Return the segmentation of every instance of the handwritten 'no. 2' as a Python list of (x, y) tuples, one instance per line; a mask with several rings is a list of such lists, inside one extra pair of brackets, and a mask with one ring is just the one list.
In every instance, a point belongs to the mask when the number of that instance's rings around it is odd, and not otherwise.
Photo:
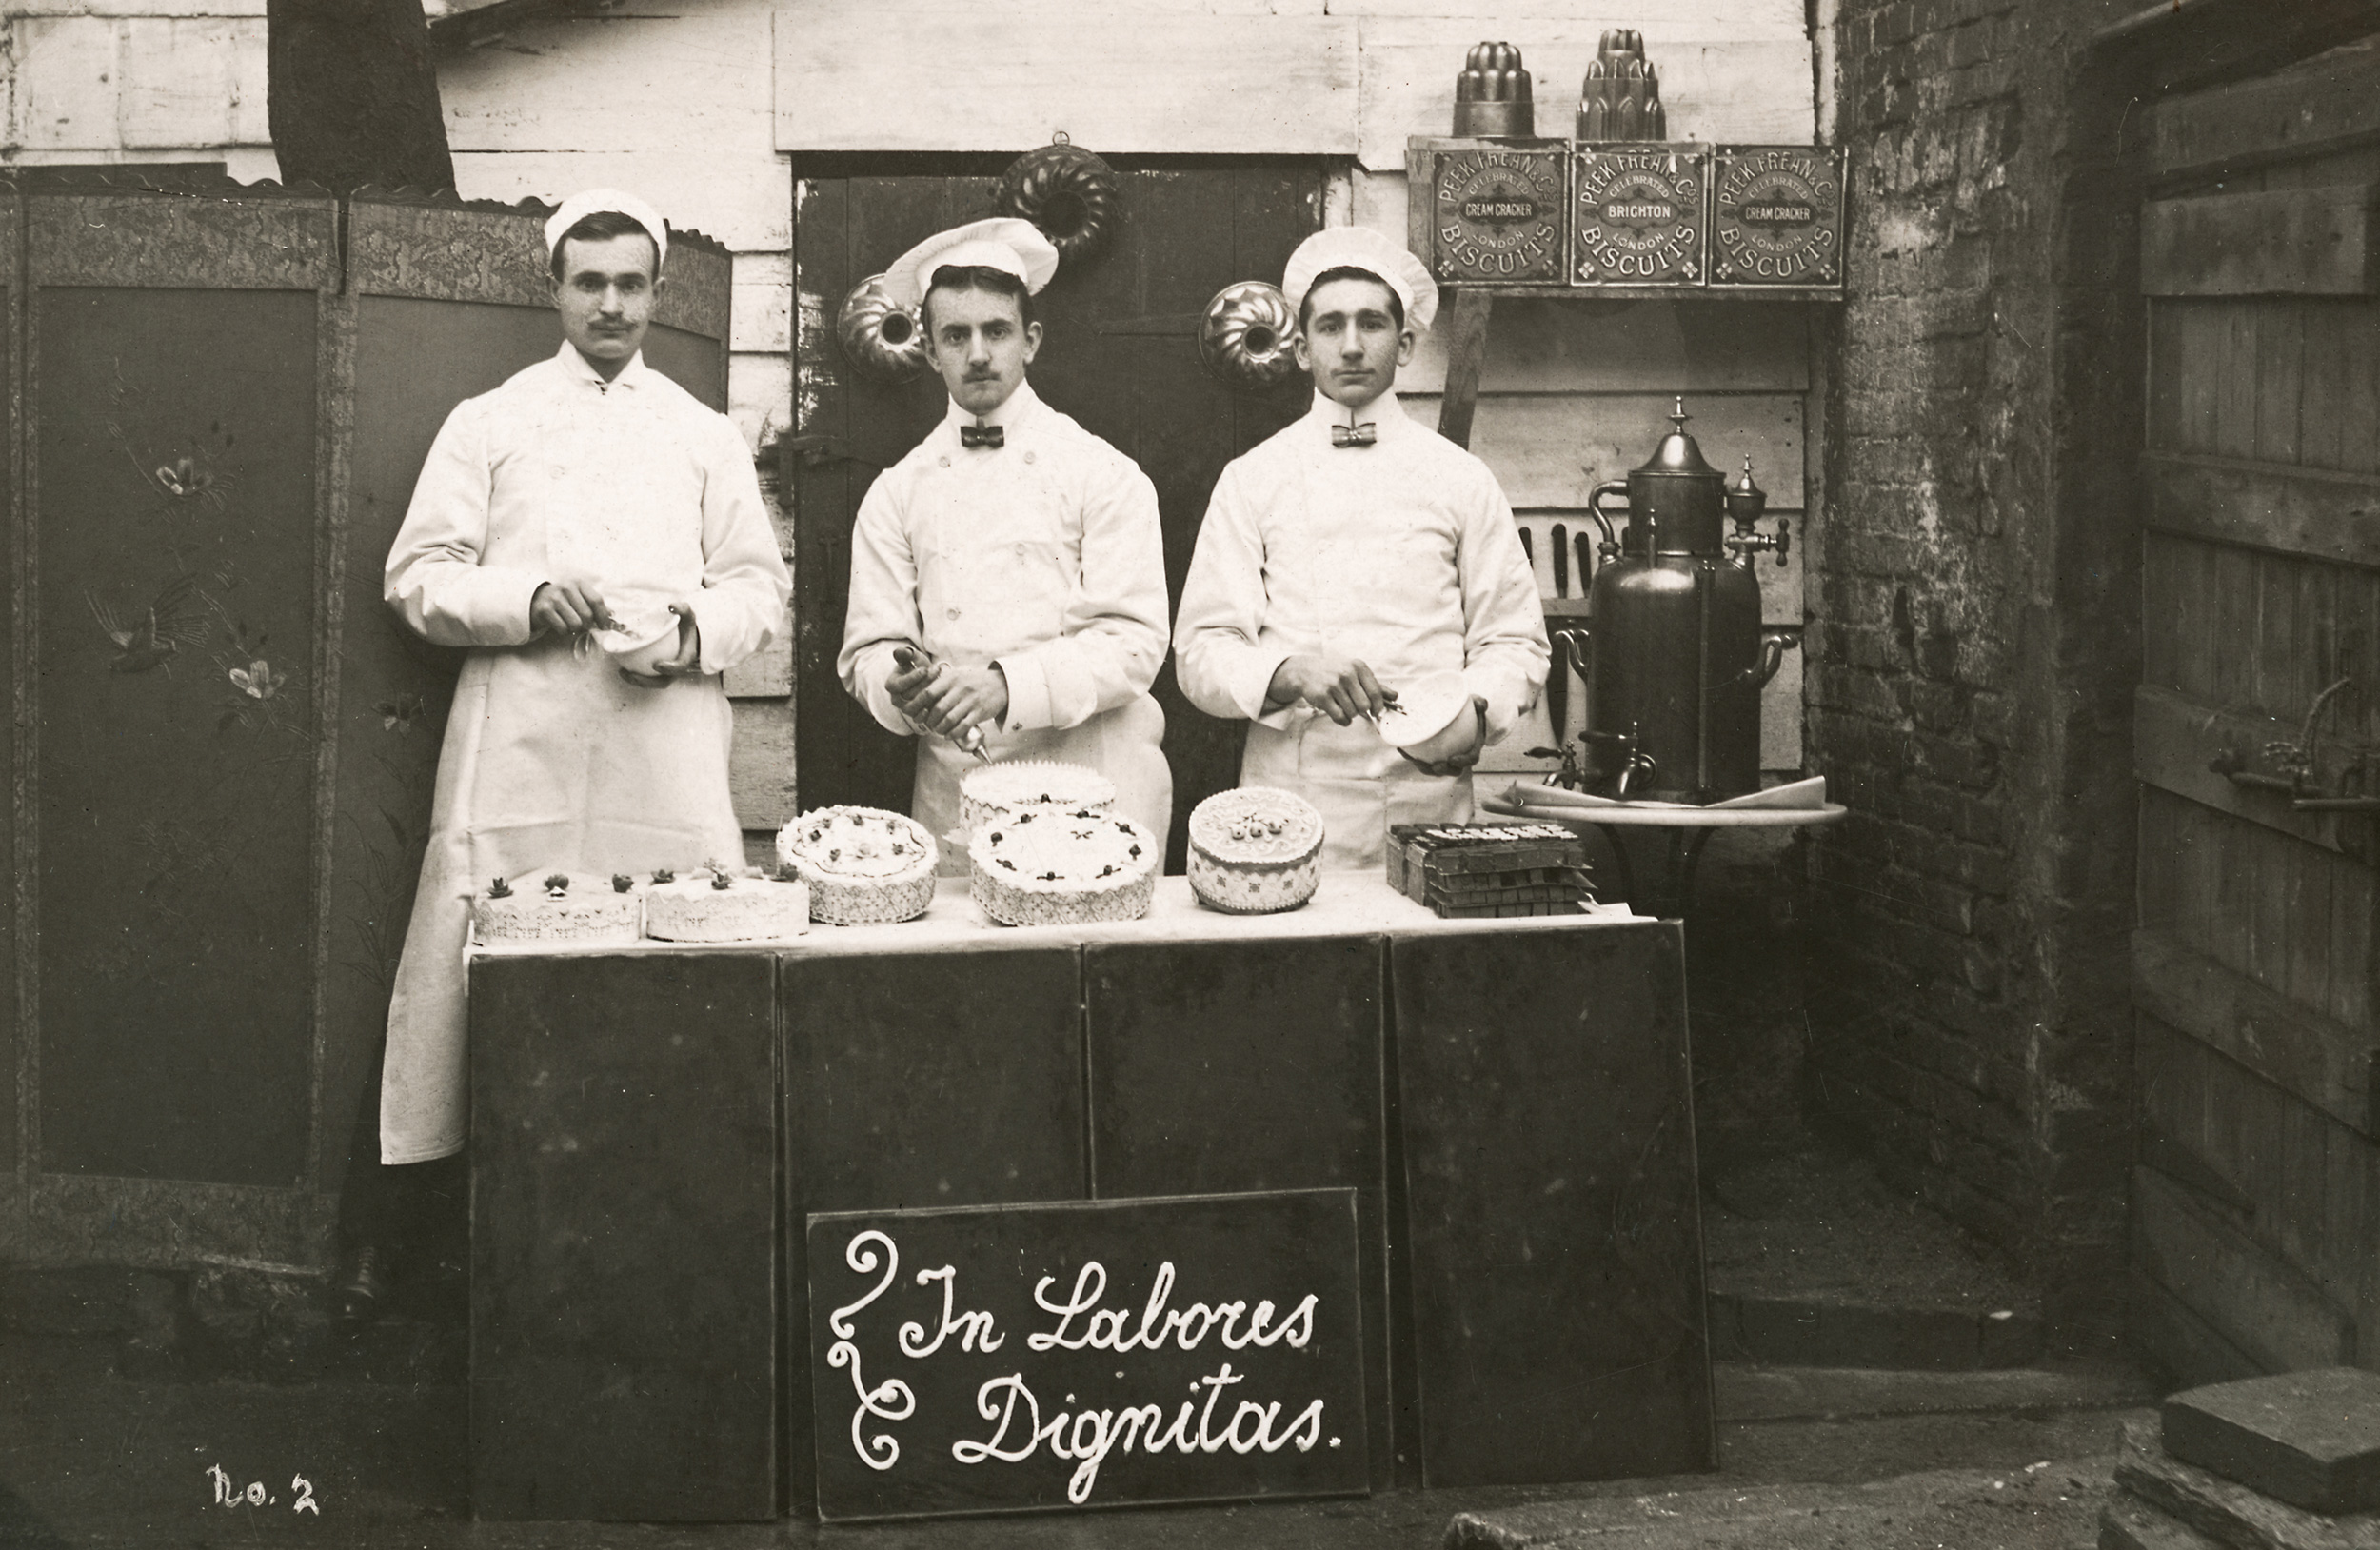
[[(1206, 1397), (1184, 1401), (1169, 1426), (1158, 1403), (1041, 1417), (1039, 1402), (1021, 1371), (988, 1380), (977, 1390), (976, 1412), (996, 1427), (989, 1439), (954, 1441), (950, 1455), (962, 1464), (1022, 1461), (1046, 1444), (1052, 1457), (1077, 1461), (1066, 1495), (1075, 1505), (1089, 1500), (1101, 1465), (1111, 1451), (1248, 1454), (1292, 1446), (1303, 1453), (1322, 1440), (1324, 1401), (1316, 1398), (1282, 1429), (1274, 1430), (1283, 1404), (1241, 1400), (1220, 1432), (1212, 1425), (1218, 1399), (1246, 1377), (1225, 1361), (1189, 1386)], [(1108, 1279), (1101, 1263), (1084, 1262), (1063, 1302), (1047, 1296), (1057, 1278), (1044, 1275), (1035, 1288), (1035, 1302), (1059, 1320), (1054, 1328), (1026, 1334), (1025, 1344), (1032, 1351), (1096, 1349), (1122, 1353), (1174, 1343), (1181, 1351), (1195, 1350), (1211, 1332), (1231, 1351), (1283, 1343), (1302, 1350), (1313, 1337), (1319, 1299), (1309, 1293), (1277, 1324), (1275, 1303), (1260, 1300), (1252, 1313), (1242, 1300), (1166, 1309), (1175, 1278), (1173, 1262), (1162, 1262), (1136, 1327), (1129, 1310), (1098, 1307)], [(849, 1369), (858, 1403), (849, 1427), (854, 1453), (872, 1470), (890, 1470), (900, 1458), (899, 1441), (886, 1431), (864, 1436), (868, 1418), (896, 1423), (915, 1414), (915, 1393), (897, 1378), (871, 1386), (863, 1377), (852, 1317), (882, 1298), (899, 1274), (899, 1249), (888, 1234), (870, 1228), (850, 1240), (844, 1257), (853, 1272), (882, 1276), (864, 1295), (830, 1314), (829, 1366)], [(901, 1324), (897, 1339), (902, 1354), (916, 1360), (932, 1356), (955, 1334), (962, 1350), (995, 1353), (1006, 1339), (988, 1311), (956, 1309), (954, 1266), (917, 1270), (917, 1286), (942, 1282), (942, 1312), (933, 1332), (915, 1321)]]

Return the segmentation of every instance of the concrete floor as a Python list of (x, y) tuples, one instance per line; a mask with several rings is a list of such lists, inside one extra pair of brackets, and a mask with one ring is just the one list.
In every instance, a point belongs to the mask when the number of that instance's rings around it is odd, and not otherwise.
[[(459, 1384), (135, 1380), (120, 1373), (112, 1341), (10, 1336), (0, 1347), (0, 1547), (155, 1547), (307, 1544), (375, 1550), (617, 1550), (632, 1546), (811, 1546), (876, 1550), (1163, 1550), (1215, 1546), (1312, 1550), (1440, 1546), (1459, 1513), (1462, 1545), (1725, 1550), (1835, 1545), (1869, 1550), (1942, 1545), (1967, 1550), (2075, 1550), (2092, 1544), (2123, 1420), (2142, 1414), (2152, 1395), (2131, 1367), (2112, 1357), (2050, 1371), (1920, 1374), (1726, 1367), (1719, 1374), (1722, 1468), (1717, 1474), (1564, 1487), (1398, 1493), (1362, 1500), (832, 1529), (803, 1523), (692, 1527), (474, 1524), (466, 1516), (465, 1393)], [(222, 1506), (212, 1467), (237, 1491), (260, 1480), (267, 1503)], [(297, 1476), (308, 1481), (318, 1513), (295, 1512)]]

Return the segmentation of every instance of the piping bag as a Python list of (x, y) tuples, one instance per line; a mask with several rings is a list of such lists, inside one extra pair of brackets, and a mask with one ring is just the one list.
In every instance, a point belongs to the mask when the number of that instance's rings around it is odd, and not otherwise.
[[(967, 727), (963, 734), (948, 739), (958, 747), (987, 765), (991, 761), (983, 745), (983, 736), (980, 725)], [(932, 658), (917, 647), (904, 644), (895, 647), (895, 664), (903, 672), (913, 671), (922, 665), (932, 662)]]

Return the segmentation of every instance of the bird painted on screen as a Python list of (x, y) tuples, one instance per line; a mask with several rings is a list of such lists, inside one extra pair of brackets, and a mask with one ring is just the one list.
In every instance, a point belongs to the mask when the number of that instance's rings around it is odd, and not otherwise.
[(120, 620), (94, 589), (86, 587), (85, 599), (93, 616), (117, 649), (109, 664), (111, 672), (139, 673), (162, 666), (170, 673), (170, 660), (181, 647), (202, 646), (209, 635), (207, 617), (192, 606), (196, 578), (186, 573), (166, 584), (146, 610), (128, 626)]

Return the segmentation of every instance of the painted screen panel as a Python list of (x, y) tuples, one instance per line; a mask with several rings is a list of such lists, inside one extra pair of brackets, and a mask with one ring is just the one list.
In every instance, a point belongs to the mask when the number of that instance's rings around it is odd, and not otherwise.
[(35, 407), (37, 663), (42, 1165), (56, 1171), (285, 1185), (300, 1178), (310, 1101), (315, 579), (316, 298), (309, 292), (48, 288), (36, 299)]

